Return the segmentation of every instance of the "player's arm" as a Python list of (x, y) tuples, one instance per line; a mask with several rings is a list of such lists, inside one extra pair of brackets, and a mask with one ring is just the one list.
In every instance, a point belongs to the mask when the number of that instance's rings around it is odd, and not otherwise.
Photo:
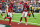
[(23, 10), (24, 12), (24, 7)]
[(24, 6), (23, 4), (23, 12), (24, 10), (25, 4)]
[(28, 11), (30, 11), (30, 7), (28, 5)]
[(12, 15), (14, 15), (13, 12), (13, 7), (12, 10)]
[(28, 14), (30, 11), (30, 6), (28, 9)]

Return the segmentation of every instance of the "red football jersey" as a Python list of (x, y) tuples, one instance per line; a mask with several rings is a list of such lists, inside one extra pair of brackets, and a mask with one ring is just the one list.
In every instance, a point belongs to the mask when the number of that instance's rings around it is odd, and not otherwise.
[(0, 5), (0, 10), (2, 10), (2, 5)]
[(8, 9), (8, 12), (13, 12), (14, 5), (12, 8), (11, 4)]
[(29, 9), (29, 5), (26, 6), (26, 8), (24, 4), (23, 8), (24, 6), (24, 10), (26, 13)]

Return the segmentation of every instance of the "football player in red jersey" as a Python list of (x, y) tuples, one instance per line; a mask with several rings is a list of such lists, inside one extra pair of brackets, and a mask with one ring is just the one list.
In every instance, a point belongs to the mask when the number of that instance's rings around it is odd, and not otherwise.
[(23, 13), (21, 17), (20, 22), (17, 24), (20, 24), (22, 20), (23, 16), (25, 19), (25, 23), (27, 26), (27, 18), (26, 17), (28, 13), (29, 9), (29, 4), (28, 6), (26, 1), (23, 6)]
[(5, 21), (6, 18), (9, 19), (9, 25), (11, 25), (11, 22), (13, 11), (14, 6), (11, 4), (8, 9), (7, 17), (4, 18)]

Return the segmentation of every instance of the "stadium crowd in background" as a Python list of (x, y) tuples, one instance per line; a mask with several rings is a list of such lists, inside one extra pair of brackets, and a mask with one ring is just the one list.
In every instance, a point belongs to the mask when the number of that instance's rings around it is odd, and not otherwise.
[[(0, 5), (2, 2), (2, 6), (3, 10), (1, 11), (4, 11), (6, 7), (7, 3), (8, 5), (13, 4), (14, 5), (13, 12), (19, 13), (23, 11), (23, 7), (24, 3), (22, 5), (22, 1), (18, 2), (19, 1), (12, 1), (8, 2), (8, 3), (4, 1), (0, 1)], [(32, 9), (33, 9), (38, 12), (39, 10), (39, 6), (37, 5), (28, 3), (29, 6), (32, 5)], [(40, 5), (40, 4), (39, 3), (39, 5)]]

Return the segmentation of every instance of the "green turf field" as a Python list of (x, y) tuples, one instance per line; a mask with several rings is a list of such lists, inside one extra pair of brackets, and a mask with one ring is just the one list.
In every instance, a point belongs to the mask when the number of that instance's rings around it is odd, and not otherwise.
[[(31, 14), (31, 18), (29, 19), (28, 20), (29, 17), (27, 15), (27, 24), (37, 25), (40, 26), (40, 13), (34, 13), (36, 19), (33, 18)], [(13, 17), (11, 21), (14, 22), (19, 22), (22, 14), (20, 13), (14, 13)], [(4, 20), (4, 19), (1, 15), (0, 13), (0, 20)], [(25, 19), (23, 17), (22, 23), (25, 23)], [(8, 15), (3, 13), (4, 18), (6, 15)], [(7, 18), (5, 21), (9, 21)]]

